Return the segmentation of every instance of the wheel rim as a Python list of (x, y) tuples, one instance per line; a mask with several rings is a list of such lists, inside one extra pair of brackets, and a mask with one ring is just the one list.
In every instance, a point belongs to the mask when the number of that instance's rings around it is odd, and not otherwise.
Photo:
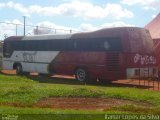
[(20, 71), (20, 67), (18, 65), (17, 69), (18, 73)]
[(18, 65), (16, 68), (16, 72), (19, 74), (21, 71), (21, 66)]
[(76, 73), (77, 79), (77, 80), (82, 82), (86, 80), (86, 74), (85, 70), (81, 69), (78, 69)]

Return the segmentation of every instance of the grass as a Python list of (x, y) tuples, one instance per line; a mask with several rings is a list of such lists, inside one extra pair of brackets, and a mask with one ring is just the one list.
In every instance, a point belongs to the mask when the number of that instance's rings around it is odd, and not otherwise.
[(150, 91), (136, 88), (120, 87), (114, 87), (109, 85), (104, 86), (92, 85), (84, 85), (81, 83), (76, 82), (73, 80), (65, 80), (53, 78), (49, 78), (37, 76), (10, 76), (0, 74), (0, 103), (18, 103), (22, 105), (27, 106), (31, 105), (37, 102), (39, 99), (53, 96), (58, 97), (101, 97), (105, 98), (108, 97), (138, 101), (145, 101), (157, 106), (160, 106), (160, 93), (157, 91)]
[[(53, 110), (45, 108), (23, 108), (5, 107), (0, 107), (0, 113), (2, 113), (2, 117), (8, 116), (9, 115), (13, 115), (19, 118), (17, 119), (20, 120), (62, 120), (60, 119), (67, 120), (99, 120), (104, 120), (106, 114), (125, 114), (128, 112), (123, 112), (113, 111), (115, 110), (106, 112), (95, 111), (77, 110)], [(1, 119), (1, 115), (0, 117)]]
[(65, 109), (67, 110), (56, 109), (40, 108), (29, 108), (25, 107), (27, 108), (12, 107), (1, 106), (0, 113), (5, 114), (76, 114), (74, 113), (79, 114), (87, 114), (85, 115), (90, 114), (104, 114), (109, 113), (107, 114), (112, 113), (128, 113), (126, 112), (121, 112), (113, 110), (109, 111), (105, 111), (91, 110), (90, 111), (86, 110), (69, 110)]
[(160, 108), (154, 107), (149, 108), (148, 106), (147, 110), (145, 107), (140, 107), (132, 105), (125, 105), (123, 106), (113, 107), (109, 110), (114, 111), (118, 111), (131, 113), (142, 114), (153, 114), (160, 115)]
[[(113, 113), (111, 114), (118, 113), (147, 113), (160, 114), (160, 92), (156, 91), (151, 91), (135, 88), (124, 87), (108, 85), (85, 85), (82, 83), (77, 82), (73, 80), (69, 80), (63, 79), (53, 78), (38, 76), (26, 76), (6, 75), (0, 74), (0, 113), (3, 114), (88, 114), (98, 114)], [(39, 100), (43, 98), (47, 98), (48, 97), (94, 97), (111, 98), (126, 99), (128, 100), (145, 102), (149, 104), (152, 104), (154, 106), (151, 108), (146, 106), (145, 108), (143, 107), (138, 107), (134, 105), (116, 107), (112, 107), (110, 110), (98, 111), (94, 111), (66, 110), (56, 110), (44, 108), (29, 108)], [(18, 106), (16, 107), (8, 107), (3, 105), (9, 105), (13, 104)]]

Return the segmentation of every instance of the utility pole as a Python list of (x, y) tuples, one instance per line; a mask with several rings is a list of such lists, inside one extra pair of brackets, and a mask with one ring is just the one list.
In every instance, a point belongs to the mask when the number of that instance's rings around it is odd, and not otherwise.
[(70, 30), (70, 35), (72, 32), (72, 30)]
[(7, 34), (4, 34), (4, 35), (5, 40), (8, 36)]
[(37, 29), (39, 29), (37, 24), (36, 29), (36, 34), (37, 36), (39, 34), (39, 30)]
[(18, 25), (16, 23), (16, 37), (17, 35), (17, 27)]
[(26, 24), (25, 26), (26, 22), (26, 16), (23, 16), (24, 24), (24, 37), (25, 35), (25, 28)]

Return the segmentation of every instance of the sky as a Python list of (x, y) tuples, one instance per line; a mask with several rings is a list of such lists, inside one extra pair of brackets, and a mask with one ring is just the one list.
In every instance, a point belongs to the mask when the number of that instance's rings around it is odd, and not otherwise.
[[(55, 29), (64, 30), (69, 30), (64, 32), (70, 32), (70, 30), (78, 32), (92, 31), (103, 28), (110, 27), (132, 26), (139, 27), (143, 27), (153, 19), (160, 11), (160, 0), (0, 0), (0, 22), (14, 23), (19, 24), (23, 24), (23, 16), (26, 16), (26, 24), (28, 25), (45, 27), (43, 29), (53, 28), (52, 33)], [(16, 25), (0, 23), (0, 36), (1, 40), (4, 36), (16, 35)], [(23, 26), (19, 25), (17, 27), (17, 35), (23, 35)], [(26, 29), (27, 33), (25, 34), (32, 34), (34, 27), (27, 27)]]

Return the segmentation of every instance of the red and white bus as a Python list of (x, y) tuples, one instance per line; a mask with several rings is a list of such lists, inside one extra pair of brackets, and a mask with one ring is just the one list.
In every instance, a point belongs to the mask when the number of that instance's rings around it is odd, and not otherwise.
[(18, 75), (24, 72), (36, 72), (44, 74), (75, 75), (76, 79), (80, 81), (95, 80), (95, 79), (104, 80), (111, 80), (124, 79), (131, 78), (144, 77), (147, 71), (148, 76), (154, 76), (157, 72), (156, 65), (156, 61), (155, 54), (153, 46), (153, 42), (150, 35), (148, 30), (142, 28), (132, 27), (120, 27), (116, 28), (111, 28), (103, 29), (92, 32), (80, 33), (64, 35), (55, 35), (21, 36), (13, 36), (8, 38), (4, 40), (3, 53), (4, 56), (3, 61), (3, 69), (11, 70), (16, 69)]

